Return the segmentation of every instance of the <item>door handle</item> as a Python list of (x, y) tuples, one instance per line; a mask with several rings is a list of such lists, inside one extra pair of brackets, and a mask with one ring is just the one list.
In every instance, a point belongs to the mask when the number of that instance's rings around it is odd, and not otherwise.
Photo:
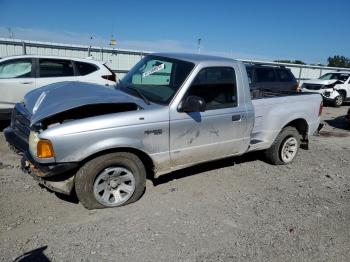
[(232, 117), (232, 121), (235, 122), (240, 121), (242, 117), (239, 113), (238, 115), (233, 115)]
[(22, 84), (33, 84), (33, 81), (25, 81), (23, 82), (19, 82)]

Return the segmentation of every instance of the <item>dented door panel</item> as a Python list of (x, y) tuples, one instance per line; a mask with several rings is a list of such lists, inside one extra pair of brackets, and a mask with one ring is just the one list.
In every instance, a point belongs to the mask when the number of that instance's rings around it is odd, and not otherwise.
[[(245, 111), (240, 108), (229, 108), (225, 109), (212, 110), (200, 113), (175, 113), (170, 122), (170, 149), (171, 163), (173, 167), (194, 163), (236, 154), (242, 152), (245, 144), (243, 134), (246, 126), (245, 115)], [(235, 117), (239, 115), (239, 120)]]

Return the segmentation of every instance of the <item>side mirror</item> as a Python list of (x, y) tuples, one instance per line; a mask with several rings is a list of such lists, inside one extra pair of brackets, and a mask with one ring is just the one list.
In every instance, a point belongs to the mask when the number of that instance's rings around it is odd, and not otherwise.
[(194, 112), (204, 112), (206, 109), (206, 103), (204, 99), (200, 97), (196, 96), (188, 96), (187, 98), (180, 103), (178, 110), (180, 112), (187, 112), (185, 113)]

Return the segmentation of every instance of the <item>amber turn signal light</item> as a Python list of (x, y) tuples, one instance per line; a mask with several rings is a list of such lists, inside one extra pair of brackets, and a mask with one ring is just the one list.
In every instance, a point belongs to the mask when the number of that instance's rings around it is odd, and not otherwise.
[(48, 140), (39, 140), (37, 146), (37, 157), (40, 158), (49, 158), (54, 157), (54, 151), (52, 145), (52, 143)]

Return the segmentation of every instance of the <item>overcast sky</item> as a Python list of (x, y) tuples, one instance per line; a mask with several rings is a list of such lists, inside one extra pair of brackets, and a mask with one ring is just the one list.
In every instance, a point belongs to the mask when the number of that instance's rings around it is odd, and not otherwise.
[(206, 53), (219, 54), (238, 58), (268, 60), (283, 59), (298, 59), (310, 63), (326, 63), (327, 56), (340, 55), (350, 56), (350, 35), (347, 29), (350, 24), (350, 0), (321, 1), (311, 0), (307, 1), (299, 0), (290, 1), (274, 0), (227, 1), (223, 0), (209, 1), (182, 0), (170, 1), (111, 1), (70, 0), (50, 1), (28, 0), (24, 1), (16, 0), (0, 0), (0, 37), (9, 37), (8, 27), (13, 33), (15, 38), (44, 41), (80, 44), (91, 44), (99, 46), (107, 46), (112, 33), (118, 42), (117, 47), (150, 51), (172, 51), (195, 52), (197, 48), (197, 39), (202, 38), (202, 51)]

